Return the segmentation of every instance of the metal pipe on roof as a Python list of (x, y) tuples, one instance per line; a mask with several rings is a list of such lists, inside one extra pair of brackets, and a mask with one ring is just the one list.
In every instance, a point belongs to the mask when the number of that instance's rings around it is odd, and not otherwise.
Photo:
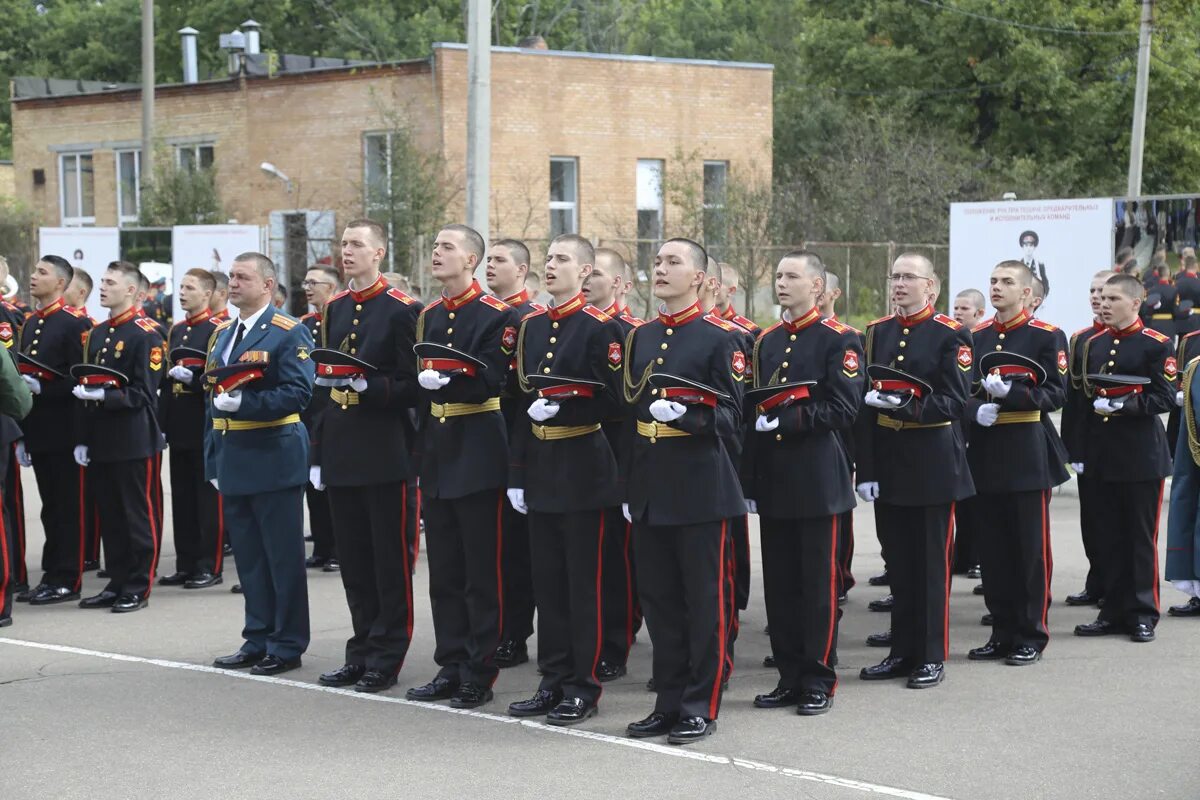
[(191, 27), (185, 27), (177, 32), (181, 38), (183, 84), (189, 84), (198, 82), (198, 66), (197, 43), (198, 31)]

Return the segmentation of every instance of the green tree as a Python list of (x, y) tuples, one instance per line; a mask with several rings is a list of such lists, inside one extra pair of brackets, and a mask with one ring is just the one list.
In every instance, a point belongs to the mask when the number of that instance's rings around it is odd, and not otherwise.
[(154, 181), (142, 185), (139, 224), (151, 227), (200, 224), (217, 224), (223, 222), (225, 218), (216, 184), (216, 168), (187, 168), (176, 163), (169, 148), (159, 146), (155, 151)]

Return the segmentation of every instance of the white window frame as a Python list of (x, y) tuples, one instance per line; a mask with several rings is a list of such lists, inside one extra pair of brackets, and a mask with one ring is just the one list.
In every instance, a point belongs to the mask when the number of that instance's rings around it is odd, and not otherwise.
[[(93, 151), (87, 150), (59, 153), (58, 165), (59, 169), (59, 203), (61, 224), (65, 227), (78, 227), (95, 225), (95, 157)], [(82, 178), (83, 171), (80, 166), (80, 159), (83, 155), (91, 158), (93, 175), (92, 199), (93, 213), (89, 217), (78, 213), (68, 215), (65, 179), (66, 174), (65, 165), (68, 159), (75, 159), (75, 195), (78, 206), (71, 211), (81, 212), (83, 199)]]
[[(362, 136), (363, 176), (363, 208), (366, 216), (371, 216), (372, 209), (371, 186), (369, 171), (370, 155), (368, 140), (374, 138), (382, 138), (384, 142), (384, 151), (386, 190), (390, 194), (392, 190), (392, 131), (365, 131)], [(387, 253), (385, 257), (385, 264), (389, 272), (395, 268), (393, 224), (390, 215), (385, 223), (387, 234)]]
[[(136, 148), (129, 148), (114, 151), (114, 168), (117, 202), (116, 208), (119, 227), (129, 224), (136, 225), (140, 217), (140, 172), (141, 150)], [(123, 185), (121, 171), (121, 156), (131, 152), (134, 156), (134, 189), (136, 213), (132, 216), (122, 214), (123, 202)]]
[(206, 168), (200, 166), (200, 149), (205, 148), (212, 150), (213, 154), (212, 168), (215, 167), (215, 142), (194, 142), (185, 144), (175, 144), (175, 156), (177, 168), (183, 169), (185, 165), (183, 160), (182, 153), (189, 150), (192, 154), (193, 162), (197, 170)]
[(664, 184), (666, 164), (665, 159), (647, 158), (638, 158), (634, 181), (641, 182), (640, 174), (644, 165), (652, 167), (657, 171), (657, 186), (656, 205), (652, 207), (642, 203), (639, 199), (635, 204), (638, 211), (656, 211), (658, 215), (658, 231), (655, 237), (656, 240), (663, 238), (666, 229), (665, 220), (665, 191)]
[[(724, 211), (726, 203), (724, 197), (728, 181), (730, 163), (726, 160), (704, 160), (702, 170), (702, 179), (703, 207), (705, 212), (718, 211)], [(722, 168), (721, 194), (720, 202), (710, 202), (706, 192), (707, 184), (704, 173), (709, 166), (718, 166)], [(719, 232), (704, 230), (705, 239), (715, 241)], [(705, 213), (704, 218), (705, 226), (707, 226), (709, 214)]]
[(557, 163), (570, 164), (574, 171), (573, 178), (574, 200), (549, 201), (549, 211), (570, 211), (570, 222), (569, 229), (564, 233), (578, 233), (579, 229), (579, 161), (577, 157), (556, 156), (549, 159), (551, 164)]

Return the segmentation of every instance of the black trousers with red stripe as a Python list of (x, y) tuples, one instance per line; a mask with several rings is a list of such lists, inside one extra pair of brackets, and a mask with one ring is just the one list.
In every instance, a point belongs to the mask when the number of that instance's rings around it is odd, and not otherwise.
[(86, 533), (81, 517), (83, 494), (83, 468), (76, 464), (71, 453), (54, 452), (33, 454), (33, 469), (42, 505), (41, 518), (46, 539), (42, 559), (44, 574), (42, 582), (54, 586), (64, 586), (76, 591), (80, 588), (83, 554)]
[(435, 661), (440, 667), (439, 676), (455, 682), (491, 687), (499, 673), (493, 656), (499, 641), (503, 599), (502, 550), (503, 542), (501, 518), (505, 495), (501, 488), (450, 499), (422, 497), (422, 510), (426, 523), (426, 547), (429, 570), (430, 593), (435, 637)]
[(1085, 591), (1094, 598), (1103, 598), (1106, 588), (1106, 576), (1110, 553), (1104, 549), (1102, 523), (1098, 518), (1098, 502), (1097, 493), (1102, 490), (1100, 482), (1081, 473), (1077, 478), (1080, 513), (1080, 523), (1082, 543), (1089, 567), (1085, 581)]
[(168, 449), (173, 502), (172, 516), (176, 554), (176, 570), (188, 574), (211, 573), (220, 574), (223, 567), (223, 547), (225, 539), (219, 496), (214, 487), (204, 477), (204, 455), (202, 450), (173, 448)]
[(312, 556), (320, 558), (337, 558), (337, 552), (330, 507), (329, 492), (316, 490), (310, 483), (305, 483), (305, 497), (308, 510), (309, 528), (313, 541), (313, 547)]
[(625, 519), (622, 510), (618, 507), (604, 510), (605, 532), (602, 549), (602, 619), (603, 629), (601, 659), (613, 665), (625, 665), (636, 633), (640, 626), (642, 613), (638, 597), (632, 540), (632, 527)]
[(852, 572), (852, 566), (854, 551), (854, 538), (853, 509), (838, 516), (838, 539), (837, 554), (839, 581), (838, 588), (838, 595), (844, 595), (857, 584)]
[(360, 665), (390, 675), (399, 674), (411, 642), (413, 619), (411, 552), (408, 534), (407, 496), (405, 481), (365, 486), (331, 486), (327, 488), (341, 570), (341, 575), (351, 619), (353, 634), (346, 644), (346, 664)]
[(579, 698), (591, 703), (598, 701), (603, 690), (594, 670), (600, 658), (602, 634), (602, 548), (608, 534), (605, 513), (601, 510), (560, 513), (543, 513), (530, 510), (528, 515), (533, 587), (538, 610), (537, 629), (538, 665), (543, 677), (538, 688), (554, 692), (561, 691), (566, 698)]
[(101, 559), (102, 543), (102, 532), (95, 497), (93, 482), (89, 480), (85, 469), (83, 476), (84, 480), (84, 487), (82, 512), (83, 525), (85, 530), (84, 547), (84, 562), (97, 562)]
[(501, 640), (513, 640), (523, 645), (534, 633), (535, 592), (531, 560), (531, 537), (528, 518), (506, 503), (503, 509), (503, 558), (504, 590)]
[(1121, 625), (1148, 624), (1155, 627), (1159, 619), (1159, 574), (1157, 541), (1164, 482), (1159, 480), (1128, 483), (1097, 481), (1095, 503), (1098, 542), (1102, 551), (1108, 555), (1104, 570), (1105, 581), (1104, 602), (1098, 618)]
[(15, 447), (10, 453), (8, 467), (3, 488), (3, 521), (7, 536), (6, 543), (9, 567), (9, 577), (8, 584), (10, 588), (29, 583), (25, 561), (25, 524), (21, 468), (15, 459)]
[(636, 522), (633, 527), (639, 594), (653, 646), (653, 674), (657, 695), (655, 711), (714, 719), (718, 716), (725, 673), (729, 581), (725, 573), (729, 560), (726, 550), (730, 543), (727, 521), (722, 520), (683, 526), (655, 526)]
[(88, 467), (89, 480), (93, 483), (102, 529), (109, 580), (106, 590), (121, 594), (150, 594), (157, 566), (161, 536), (157, 529), (159, 509), (158, 502), (158, 456), (148, 458), (113, 462), (92, 462)]
[(807, 519), (760, 519), (764, 590), (771, 647), (780, 676), (779, 686), (803, 691), (816, 689), (832, 696), (838, 684), (833, 664), (837, 642), (838, 618), (837, 594), (840, 582), (837, 554), (840, 535), (840, 515)]
[(887, 550), (887, 566), (895, 603), (891, 616), (892, 642), (891, 655), (909, 660), (917, 664), (943, 662), (948, 656), (948, 603), (950, 583), (949, 547), (953, 531), (953, 503), (925, 506), (902, 506), (876, 501), (875, 515), (878, 533)]
[(1049, 490), (996, 494), (981, 494), (971, 499), (976, 513), (974, 522), (980, 550), (985, 602), (994, 619), (991, 639), (1006, 647), (1031, 646), (1043, 651), (1049, 639), (1047, 621), (1050, 593), (1051, 544), (1049, 530)]

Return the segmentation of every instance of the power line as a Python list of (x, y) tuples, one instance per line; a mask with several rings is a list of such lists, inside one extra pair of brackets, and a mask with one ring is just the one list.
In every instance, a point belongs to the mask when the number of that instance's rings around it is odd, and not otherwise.
[(1036, 25), (1023, 23), (974, 12), (932, 0), (916, 0), (918, 2), (931, 7), (983, 21), (995, 23), (1025, 30), (1081, 36), (1121, 37), (1134, 37), (1138, 36), (1138, 31), (1104, 31)]
[(1200, 80), (1200, 74), (1195, 73), (1183, 68), (1164, 58), (1163, 58), (1152, 52), (1150, 55), (1151, 59), (1171, 68), (1185, 75), (1197, 80)]

